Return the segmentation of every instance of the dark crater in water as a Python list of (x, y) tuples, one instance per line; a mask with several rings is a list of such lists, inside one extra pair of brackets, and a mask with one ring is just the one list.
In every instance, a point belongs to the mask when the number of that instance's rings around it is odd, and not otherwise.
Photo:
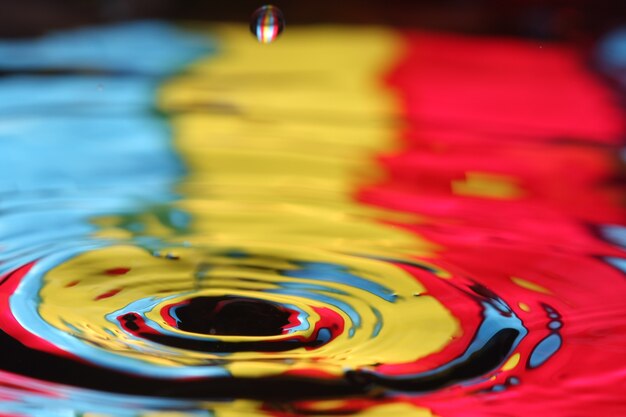
[(217, 297), (204, 296), (191, 299), (184, 305), (179, 306), (175, 310), (176, 318), (178, 319), (177, 326), (180, 330), (192, 333), (212, 335), (235, 336), (273, 336), (282, 334), (283, 328), (289, 324), (290, 313), (271, 303), (255, 299), (225, 296)]

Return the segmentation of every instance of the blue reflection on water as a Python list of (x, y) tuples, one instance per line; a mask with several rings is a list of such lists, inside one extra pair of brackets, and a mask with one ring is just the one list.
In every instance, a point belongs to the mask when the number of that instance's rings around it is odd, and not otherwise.
[(166, 23), (145, 21), (147, 22), (124, 23), (101, 27), (87, 28), (54, 33), (40, 39), (19, 41), (0, 40), (0, 68), (7, 70), (50, 70), (57, 69), (88, 70), (125, 73), (142, 73), (158, 75), (170, 74), (182, 68), (212, 48), (205, 38), (178, 29)]
[[(4, 242), (0, 261), (11, 259), (24, 263), (65, 247), (87, 237), (96, 227), (87, 220), (99, 215), (125, 214), (142, 212), (148, 207), (169, 202), (177, 198), (171, 189), (184, 173), (184, 167), (171, 146), (171, 133), (166, 121), (157, 115), (154, 105), (159, 78), (168, 76), (214, 48), (206, 37), (195, 36), (160, 22), (142, 22), (68, 31), (33, 40), (0, 41), (0, 69), (10, 72), (0, 80), (0, 208), (3, 218), (0, 228), (0, 240)], [(67, 69), (84, 71), (79, 75), (40, 73), (52, 69)], [(0, 274), (13, 266), (10, 262), (0, 266)], [(19, 71), (31, 71), (30, 76)]]
[[(33, 260), (76, 253), (104, 244), (88, 237), (97, 227), (88, 220), (96, 216), (141, 213), (152, 207), (166, 205), (177, 198), (172, 186), (186, 173), (183, 164), (173, 149), (168, 124), (155, 110), (156, 91), (163, 78), (173, 74), (201, 56), (211, 53), (213, 46), (206, 36), (196, 36), (161, 22), (140, 22), (56, 33), (39, 39), (14, 41), (0, 40), (0, 70), (6, 74), (0, 80), (0, 210), (3, 220), (0, 224), (0, 275)], [(106, 397), (115, 395), (70, 388), (56, 399), (0, 386), (0, 395), (4, 395), (0, 405), (0, 412), (42, 416), (63, 416), (89, 410), (98, 402), (100, 412), (115, 415), (134, 415), (143, 407), (174, 408), (184, 406), (183, 402), (166, 399), (141, 399), (128, 397), (127, 408), (119, 409), (119, 400), (107, 402)], [(185, 222), (184, 214), (170, 213), (178, 227)], [(201, 411), (198, 415), (212, 415), (210, 411)]]

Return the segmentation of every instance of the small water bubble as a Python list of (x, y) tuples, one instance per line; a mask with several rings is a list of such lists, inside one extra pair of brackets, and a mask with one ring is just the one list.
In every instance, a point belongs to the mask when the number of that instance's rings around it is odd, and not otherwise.
[(272, 5), (265, 5), (256, 10), (251, 17), (250, 30), (260, 43), (272, 43), (279, 37), (283, 30), (285, 25), (284, 15), (280, 9)]

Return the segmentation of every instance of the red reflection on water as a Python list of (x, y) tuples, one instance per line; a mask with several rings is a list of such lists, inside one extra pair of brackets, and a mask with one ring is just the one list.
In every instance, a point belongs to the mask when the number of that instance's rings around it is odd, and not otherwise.
[[(389, 174), (385, 181), (361, 190), (358, 199), (369, 204), (429, 216), (431, 222), (402, 225), (443, 247), (432, 261), (447, 270), (476, 278), (511, 303), (518, 302), (530, 311), (516, 311), (527, 325), (546, 327), (529, 333), (530, 343), (522, 344), (516, 374), (519, 380), (496, 393), (481, 392), (476, 386), (464, 393), (456, 386), (409, 401), (428, 408), (441, 417), (466, 416), (541, 415), (560, 416), (585, 415), (615, 415), (624, 410), (622, 387), (626, 381), (623, 354), (626, 348), (626, 319), (622, 305), (626, 295), (623, 273), (602, 260), (606, 256), (623, 256), (623, 251), (599, 238), (593, 229), (595, 224), (624, 224), (623, 188), (617, 185), (617, 153), (625, 127), (613, 93), (585, 67), (583, 57), (570, 47), (545, 45), (511, 40), (468, 38), (427, 34), (409, 34), (405, 36), (406, 55), (387, 77), (388, 84), (401, 99), (404, 109), (403, 150), (379, 158)], [(531, 349), (554, 332), (546, 324), (554, 314), (563, 346), (548, 360), (531, 370)], [(519, 276), (538, 288), (522, 288), (511, 279)]]

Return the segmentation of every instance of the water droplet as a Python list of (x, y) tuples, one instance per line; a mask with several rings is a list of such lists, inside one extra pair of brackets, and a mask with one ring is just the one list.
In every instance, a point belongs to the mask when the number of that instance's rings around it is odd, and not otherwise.
[(279, 37), (283, 30), (285, 25), (284, 15), (281, 10), (274, 6), (270, 5), (266, 5), (261, 7), (254, 12), (251, 18), (250, 28), (254, 36), (256, 36), (259, 42), (264, 43), (272, 43)]

